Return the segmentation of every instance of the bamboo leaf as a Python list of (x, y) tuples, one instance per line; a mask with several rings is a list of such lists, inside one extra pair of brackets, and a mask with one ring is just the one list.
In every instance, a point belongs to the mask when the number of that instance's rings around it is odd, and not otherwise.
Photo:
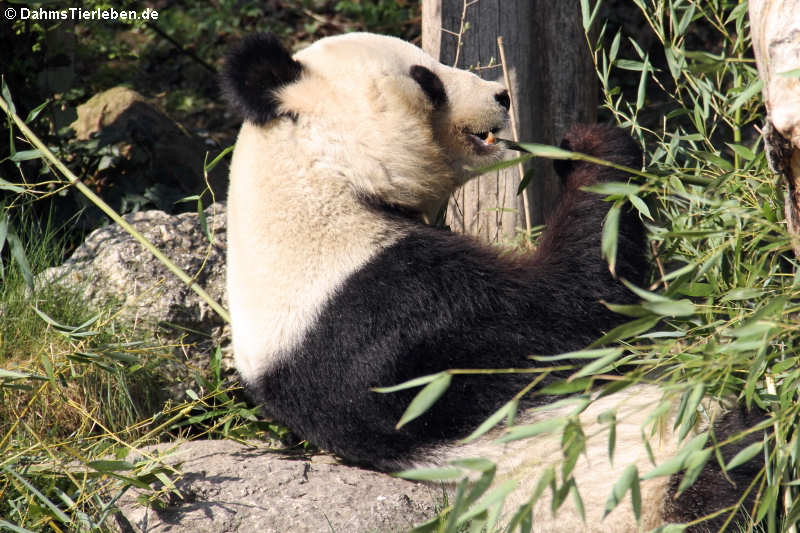
[(0, 379), (7, 379), (11, 380), (31, 378), (32, 374), (24, 372), (13, 371), (0, 368)]
[(532, 156), (561, 160), (580, 159), (580, 154), (563, 149), (555, 146), (533, 143), (518, 143), (518, 146), (524, 149)]
[(663, 462), (642, 476), (641, 479), (644, 480), (673, 474), (679, 472), (684, 466), (688, 457), (696, 452), (701, 451), (708, 439), (708, 432), (704, 432), (697, 435), (684, 446), (677, 454)]
[(458, 459), (450, 461), (450, 464), (471, 470), (482, 472), (486, 472), (497, 469), (495, 463), (485, 458), (466, 458), (462, 459)]
[(617, 202), (609, 210), (604, 223), (601, 240), (601, 250), (602, 256), (608, 263), (609, 270), (612, 276), (616, 277), (615, 269), (618, 243), (619, 221), (620, 217), (621, 207)]
[(498, 504), (502, 504), (506, 498), (516, 487), (517, 483), (513, 480), (507, 480), (487, 493), (479, 502), (458, 518), (459, 525), (469, 520), (490, 508)]
[(0, 469), (16, 479), (20, 483), (51, 512), (53, 517), (64, 524), (69, 524), (70, 520), (68, 516), (26, 479), (16, 472), (7, 466), (2, 466)]
[(759, 441), (754, 443), (739, 451), (728, 463), (725, 467), (725, 471), (731, 470), (745, 463), (757, 455), (763, 449), (763, 442)]
[(585, 523), (586, 521), (585, 511), (583, 501), (578, 490), (577, 485), (573, 480), (570, 486), (570, 492), (573, 498), (573, 502), (578, 513), (582, 521)]
[(578, 392), (584, 391), (592, 384), (592, 378), (580, 378), (572, 380), (562, 380), (547, 385), (538, 390), (539, 394), (544, 395), (555, 395), (572, 394)]
[(610, 62), (613, 63), (617, 56), (620, 44), (621, 34), (621, 30), (618, 30), (614, 38), (610, 47), (608, 57)]
[(646, 68), (646, 64), (640, 61), (621, 59), (616, 62), (616, 67), (624, 70), (639, 71), (644, 71)]
[(612, 410), (603, 413), (597, 417), (598, 423), (609, 425), (608, 448), (609, 463), (613, 465), (613, 460), (615, 451), (616, 439), (616, 413)]
[[(534, 157), (532, 154), (524, 154), (519, 157), (507, 160), (504, 160), (490, 165), (473, 169), (472, 170), (476, 175), (480, 175), (491, 172), (497, 171), (523, 163)], [(506, 144), (510, 143), (506, 140)]]
[(616, 361), (622, 353), (623, 349), (619, 348), (620, 349), (615, 349), (606, 355), (586, 365), (577, 372), (571, 375), (569, 379), (571, 380), (582, 377), (588, 376), (602, 371), (609, 365)]
[(589, 29), (591, 13), (589, 6), (588, 0), (580, 0), (580, 4), (582, 19), (582, 26), (585, 32)]
[(0, 530), (7, 529), (15, 533), (34, 533), (33, 531), (20, 527), (4, 520), (0, 518)]
[(535, 168), (531, 167), (524, 173), (522, 180), (521, 180), (517, 190), (517, 195), (520, 195), (529, 184), (535, 176), (536, 172), (535, 173)]
[(464, 471), (453, 466), (444, 466), (435, 468), (415, 468), (408, 470), (404, 470), (391, 475), (396, 477), (418, 481), (450, 481), (464, 477)]
[(755, 159), (755, 154), (752, 150), (747, 147), (740, 144), (729, 143), (725, 143), (729, 148), (742, 158), (747, 161), (751, 161)]
[(50, 100), (46, 100), (35, 108), (29, 112), (25, 120), (26, 123), (33, 121), (50, 102)]
[(631, 338), (651, 329), (661, 320), (661, 316), (654, 316), (650, 315), (634, 320), (621, 325), (614, 328), (592, 344), (591, 346), (595, 346), (607, 344), (616, 341)]
[(635, 481), (638, 485), (638, 471), (635, 465), (629, 465), (623, 472), (615, 484), (606, 502), (603, 517), (604, 518), (612, 511), (616, 508)]
[(24, 246), (14, 230), (10, 225), (7, 230), (6, 240), (9, 246), (11, 255), (17, 264), (28, 288), (33, 289), (34, 283), (33, 274), (25, 252)]
[(642, 187), (631, 183), (615, 182), (604, 182), (584, 187), (581, 189), (603, 195), (616, 196), (625, 196), (638, 194), (641, 191)]
[(16, 113), (16, 109), (11, 96), (10, 92), (3, 76), (0, 76), (0, 94), (5, 101), (11, 115)]
[(562, 430), (566, 425), (568, 421), (565, 417), (557, 417), (544, 420), (533, 424), (513, 427), (508, 431), (506, 435), (496, 441), (500, 443), (505, 443), (528, 438), (538, 435), (548, 433), (553, 433)]
[(650, 312), (645, 309), (642, 305), (631, 305), (623, 304), (625, 305), (606, 303), (608, 302), (602, 302), (607, 308), (616, 313), (633, 318), (638, 318), (648, 316), (652, 316)]
[(630, 290), (638, 296), (647, 302), (668, 302), (673, 301), (668, 298), (664, 296), (654, 293), (648, 291), (635, 286), (626, 280), (622, 279), (622, 283)]
[(679, 485), (676, 497), (680, 496), (681, 493), (692, 486), (702, 472), (703, 469), (706, 463), (713, 453), (713, 449), (710, 448), (694, 452), (688, 456), (685, 463), (686, 471)]
[(735, 301), (748, 300), (757, 298), (763, 294), (763, 291), (750, 287), (746, 287), (744, 288), (736, 288), (731, 290), (723, 296), (721, 300), (722, 302), (729, 301)]
[(6, 190), (17, 193), (22, 193), (27, 192), (25, 188), (11, 183), (1, 178), (0, 179), (0, 190)]
[(398, 391), (421, 386), (430, 383), (442, 375), (442, 372), (425, 376), (422, 376), (394, 386), (386, 387), (381, 387), (371, 388), (372, 391), (380, 393), (390, 393)]
[(644, 106), (646, 94), (647, 82), (647, 76), (650, 69), (649, 56), (650, 55), (646, 55), (644, 59), (644, 67), (641, 72), (638, 88), (637, 95), (637, 99), (635, 104), (637, 112)]
[(620, 348), (603, 348), (601, 349), (591, 349), (572, 352), (568, 352), (551, 356), (531, 356), (530, 358), (536, 361), (543, 362), (550, 362), (566, 360), (598, 359), (606, 356), (610, 354), (619, 354), (623, 350)]
[(440, 373), (437, 377), (421, 390), (411, 402), (399, 421), (395, 427), (398, 429), (425, 413), (444, 393), (449, 387), (452, 377), (449, 373)]
[(636, 476), (635, 476), (631, 485), (631, 498), (632, 506), (637, 523), (641, 520), (641, 503), (642, 505), (640, 482), (639, 483), (638, 471)]
[(9, 157), (9, 160), (13, 162), (20, 162), (29, 160), (38, 159), (42, 157), (41, 151), (37, 149), (30, 150), (18, 151), (16, 153)]
[(125, 461), (101, 460), (87, 462), (87, 466), (100, 472), (111, 472), (126, 471), (134, 469), (135, 465)]
[(760, 78), (755, 78), (748, 87), (743, 90), (731, 103), (727, 110), (728, 114), (732, 114), (746, 103), (755, 97), (756, 94), (760, 93), (763, 87), (763, 82)]
[(705, 386), (703, 382), (699, 382), (693, 387), (692, 391), (687, 400), (686, 405), (681, 418), (681, 428), (679, 434), (679, 439), (682, 440), (690, 430), (694, 424), (697, 414), (697, 408), (705, 392)]
[(466, 443), (473, 441), (487, 432), (499, 423), (502, 419), (511, 414), (516, 412), (518, 401), (515, 399), (508, 402), (494, 413), (488, 418), (466, 438), (461, 442)]
[(652, 216), (649, 209), (646, 204), (642, 199), (635, 195), (631, 194), (632, 195), (628, 195), (628, 199), (641, 215), (651, 220), (653, 220)]

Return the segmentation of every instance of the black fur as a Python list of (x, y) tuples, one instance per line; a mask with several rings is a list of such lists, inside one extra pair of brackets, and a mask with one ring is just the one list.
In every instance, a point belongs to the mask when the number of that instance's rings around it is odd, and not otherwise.
[[(679, 474), (673, 475), (670, 480), (664, 518), (669, 521), (677, 523), (693, 522), (720, 510), (730, 507), (736, 504), (764, 466), (763, 454), (758, 454), (755, 458), (723, 474), (718, 460), (712, 455), (694, 484), (676, 497), (683, 475)], [(748, 412), (741, 408), (723, 414), (713, 423), (713, 432), (716, 442), (722, 442), (756, 425), (765, 419), (765, 414), (757, 409)], [(757, 431), (719, 448), (724, 463), (728, 463), (739, 451), (763, 438), (763, 432)], [(720, 530), (730, 516), (729, 511), (686, 528), (686, 533), (714, 533)], [(742, 507), (754, 515), (753, 507), (758, 486), (751, 489), (745, 498)], [(747, 524), (747, 517), (740, 511), (727, 529), (729, 531), (739, 531), (738, 523)]]
[[(447, 392), (428, 413), (397, 431), (394, 426), (417, 390), (385, 395), (370, 390), (450, 368), (508, 368), (534, 365), (528, 354), (552, 354), (581, 349), (626, 319), (609, 311), (601, 302), (632, 303), (632, 294), (611, 276), (600, 252), (600, 234), (609, 204), (596, 195), (578, 189), (595, 181), (624, 180), (627, 176), (611, 168), (579, 163), (564, 176), (565, 190), (537, 253), (526, 256), (499, 256), (497, 250), (480, 244), (468, 237), (413, 223), (394, 211), (383, 214), (410, 229), (408, 236), (381, 252), (347, 280), (325, 307), (304, 340), (262, 379), (256, 391), (268, 412), (287, 423), (296, 433), (352, 461), (387, 470), (400, 468), (431, 446), (464, 436), (530, 381), (525, 375), (456, 376)], [(568, 136), (571, 148), (630, 166), (638, 166), (642, 155), (630, 137), (614, 127), (575, 127)], [(644, 231), (638, 216), (631, 211), (621, 215), (617, 274), (639, 284), (647, 271)]]
[(503, 107), (508, 111), (511, 103), (509, 94), (507, 90), (503, 90), (503, 91), (495, 95), (495, 100)]
[(415, 65), (410, 68), (410, 76), (417, 82), (428, 97), (436, 110), (446, 105), (448, 100), (445, 88), (440, 78), (434, 72), (423, 66), (419, 65)]
[(233, 108), (243, 115), (245, 119), (259, 125), (264, 124), (277, 116), (278, 103), (274, 96), (275, 90), (298, 79), (303, 71), (302, 65), (293, 59), (291, 55), (274, 35), (267, 33), (259, 33), (248, 36), (231, 51), (224, 64), (221, 76), (221, 85), (225, 96)]

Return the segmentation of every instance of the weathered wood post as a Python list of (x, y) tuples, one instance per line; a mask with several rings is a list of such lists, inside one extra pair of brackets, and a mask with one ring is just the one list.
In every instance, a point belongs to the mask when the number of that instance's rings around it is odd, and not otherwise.
[[(485, 78), (503, 80), (497, 37), (502, 35), (511, 85), (512, 102), (521, 141), (557, 144), (568, 127), (575, 122), (595, 122), (598, 99), (597, 82), (581, 22), (580, 3), (575, 1), (529, 0), (422, 0), (422, 43), (425, 50), (445, 64), (466, 68), (478, 68), (477, 73)], [(514, 238), (517, 228), (526, 227), (522, 198), (516, 194), (520, 179), (517, 166), (489, 174), (469, 183), (452, 198), (449, 205), (447, 222), (454, 230), (475, 235), (490, 242)], [(560, 191), (559, 182), (552, 169), (552, 162), (543, 160), (532, 162), (536, 175), (529, 188), (531, 224), (543, 224)]]
[(749, 13), (754, 52), (759, 74), (763, 82), (763, 94), (767, 112), (767, 117), (764, 133), (765, 148), (770, 166), (773, 171), (783, 176), (787, 185), (785, 211), (789, 231), (793, 238), (793, 247), (796, 255), (800, 258), (800, 0), (750, 0)]

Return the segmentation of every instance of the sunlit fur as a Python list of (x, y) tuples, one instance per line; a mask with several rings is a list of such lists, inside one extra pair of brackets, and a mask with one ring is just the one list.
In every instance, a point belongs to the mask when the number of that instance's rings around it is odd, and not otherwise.
[[(609, 203), (581, 188), (596, 182), (627, 180), (627, 175), (607, 167), (565, 162), (557, 165), (564, 191), (534, 254), (505, 254), (465, 237), (421, 224), (479, 167), (500, 159), (503, 150), (467, 136), (503, 127), (508, 119), (503, 86), (438, 63), (417, 48), (398, 39), (365, 33), (323, 39), (292, 57), (272, 35), (256, 35), (245, 40), (229, 57), (222, 76), (226, 96), (245, 118), (233, 156), (228, 208), (228, 288), (236, 366), (251, 395), (296, 433), (352, 462), (386, 470), (436, 464), (455, 458), (483, 456), (498, 462), (498, 483), (515, 478), (521, 483), (508, 499), (506, 516), (527, 499), (546, 468), (554, 465), (560, 481), (562, 453), (559, 431), (502, 445), (494, 442), (505, 430), (502, 424), (480, 439), (463, 446), (457, 442), (529, 383), (532, 375), (455, 376), (447, 392), (427, 413), (398, 430), (394, 426), (417, 389), (384, 396), (371, 390), (451, 368), (504, 368), (537, 366), (527, 355), (577, 351), (627, 319), (608, 310), (601, 302), (634, 303), (636, 298), (609, 272), (598, 245)], [(517, 424), (530, 424), (554, 416), (579, 415), (588, 441), (573, 471), (587, 516), (584, 523), (570, 495), (555, 518), (551, 512), (549, 487), (534, 508), (534, 531), (541, 533), (586, 531), (620, 533), (651, 529), (670, 519), (685, 522), (734, 503), (754, 471), (741, 468), (722, 476), (709, 466), (696, 492), (673, 500), (679, 476), (642, 481), (642, 521), (634, 519), (629, 495), (603, 520), (605, 504), (618, 477), (632, 463), (642, 476), (652, 468), (645, 439), (658, 465), (680, 447), (673, 430), (675, 404), (667, 402), (656, 419), (649, 416), (663, 402), (661, 389), (640, 384), (597, 400), (578, 415), (574, 404), (553, 406), (554, 398), (527, 394), (521, 401)], [(563, 147), (637, 167), (642, 155), (629, 136), (614, 127), (584, 126), (569, 131)], [(624, 209), (620, 216), (617, 275), (641, 284), (647, 271), (643, 225), (636, 211)], [(733, 416), (718, 424), (711, 410), (699, 426), (717, 429), (717, 442), (740, 429), (745, 422)], [(616, 412), (616, 446), (610, 459), (608, 425), (599, 416)], [(722, 449), (726, 461), (742, 446)], [(702, 524), (686, 531), (704, 531)]]
[[(586, 448), (577, 461), (573, 473), (584, 508), (585, 522), (579, 513), (573, 496), (569, 494), (556, 515), (551, 512), (552, 494), (549, 488), (545, 489), (533, 510), (535, 533), (561, 532), (624, 533), (639, 531), (629, 493), (616, 509), (604, 518), (605, 507), (614, 484), (629, 465), (635, 465), (642, 475), (654, 468), (644, 444), (645, 438), (650, 444), (657, 464), (669, 458), (679, 449), (676, 436), (668, 424), (672, 422), (673, 409), (666, 410), (661, 417), (652, 417), (653, 412), (663, 401), (663, 392), (658, 387), (641, 385), (629, 388), (624, 393), (597, 399), (578, 416), (587, 439)], [(486, 457), (498, 465), (497, 484), (511, 479), (519, 484), (506, 501), (506, 513), (510, 514), (530, 498), (544, 471), (553, 466), (560, 484), (564, 454), (561, 447), (560, 431), (502, 445), (493, 441), (504, 434), (499, 429), (473, 444), (457, 446), (447, 450), (447, 458)], [(661, 477), (641, 482), (642, 513), (640, 519), (641, 530), (646, 531), (662, 525), (669, 477)], [(543, 407), (541, 411), (522, 413), (516, 423), (523, 425), (575, 413), (581, 402), (576, 402), (556, 408)], [(613, 458), (609, 456), (609, 424), (597, 422), (600, 416), (612, 412), (616, 414), (616, 443)]]
[[(366, 210), (354, 191), (430, 217), (453, 190), (473, 175), (471, 169), (497, 160), (500, 153), (476, 157), (460, 130), (485, 131), (506, 122), (506, 112), (493, 98), (503, 87), (498, 83), (485, 81), (470, 73), (441, 65), (417, 48), (399, 39), (368, 34), (349, 34), (320, 41), (294, 56), (305, 68), (300, 80), (277, 91), (279, 110), (287, 115), (260, 127), (245, 121), (232, 160), (229, 197), (228, 296), (232, 318), (236, 365), (245, 381), (251, 381), (265, 372), (278, 353), (296, 343), (336, 286), (380, 249), (395, 241), (399, 230)], [(448, 90), (449, 108), (437, 112), (407, 71), (417, 63), (426, 66), (440, 76)]]

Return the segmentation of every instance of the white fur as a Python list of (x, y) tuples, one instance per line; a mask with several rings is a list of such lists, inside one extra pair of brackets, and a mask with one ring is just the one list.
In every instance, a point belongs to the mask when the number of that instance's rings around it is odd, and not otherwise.
[[(533, 531), (537, 533), (632, 533), (640, 530), (647, 531), (664, 523), (662, 516), (667, 495), (668, 476), (641, 481), (642, 514), (640, 524), (636, 524), (629, 492), (615, 510), (603, 519), (605, 505), (615, 483), (629, 465), (636, 464), (640, 477), (654, 467), (644, 447), (645, 438), (649, 442), (657, 465), (673, 456), (680, 446), (675, 433), (670, 431), (675, 409), (666, 410), (659, 419), (651, 419), (651, 415), (663, 399), (663, 391), (657, 386), (640, 385), (627, 388), (625, 392), (594, 400), (578, 417), (587, 439), (586, 449), (574, 467), (573, 474), (585, 508), (586, 523), (581, 520), (572, 496), (568, 495), (555, 517), (551, 512), (551, 490), (547, 488), (535, 505), (533, 512)], [(560, 486), (563, 455), (560, 443), (560, 431), (499, 445), (495, 440), (504, 434), (502, 429), (497, 429), (473, 443), (440, 450), (437, 454), (440, 461), (470, 457), (483, 457), (499, 465), (495, 485), (513, 479), (519, 484), (506, 501), (503, 513), (509, 519), (519, 506), (527, 502), (540, 478), (548, 467), (554, 467)], [(546, 408), (522, 413), (515, 422), (519, 425), (532, 424), (546, 419), (572, 415), (578, 404), (567, 404), (555, 409)], [(613, 411), (616, 415), (616, 443), (613, 461), (609, 460), (608, 446), (609, 424), (597, 422), (599, 415)]]
[(347, 183), (335, 179), (310, 181), (307, 176), (330, 170), (316, 168), (326, 163), (300, 157), (285, 158), (284, 154), (310, 153), (301, 146), (313, 144), (314, 140), (297, 131), (303, 127), (286, 120), (264, 129), (245, 123), (239, 137), (231, 168), (232, 177), (228, 207), (228, 295), (233, 324), (236, 366), (245, 381), (250, 382), (265, 372), (281, 352), (292, 347), (314, 321), (319, 308), (343, 280), (383, 247), (397, 239), (398, 232), (364, 211), (347, 192)]

